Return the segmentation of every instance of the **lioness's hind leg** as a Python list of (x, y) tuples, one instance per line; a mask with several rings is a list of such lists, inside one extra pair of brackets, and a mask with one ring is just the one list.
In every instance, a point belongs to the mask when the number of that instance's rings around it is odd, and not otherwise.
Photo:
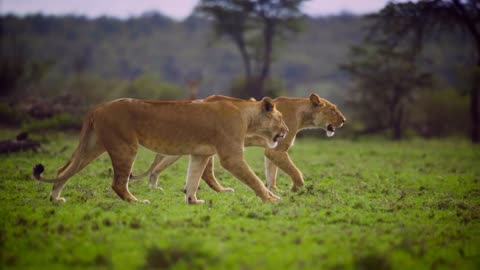
[[(78, 158), (81, 158), (80, 164), (76, 171), (76, 172), (80, 171), (84, 168), (91, 162), (103, 153), (105, 152), (105, 148), (99, 142), (94, 142), (94, 144), (87, 146), (85, 152)], [(66, 180), (53, 184), (52, 191), (50, 195), (50, 201), (66, 202), (66, 199), (60, 196), (63, 189), (66, 183), (70, 179), (66, 179)], [(58, 172), (57, 177), (61, 177), (65, 173), (67, 168), (71, 163), (62, 167)]]
[(260, 197), (262, 201), (267, 202), (279, 200), (280, 198), (267, 189), (260, 179), (254, 173), (243, 159), (242, 153), (237, 155), (227, 156), (220, 155), (220, 162), (222, 166), (238, 179), (255, 191), (256, 195)]
[(234, 188), (226, 188), (221, 185), (217, 180), (214, 173), (214, 166), (213, 157), (209, 158), (208, 162), (204, 171), (202, 175), (202, 179), (208, 184), (208, 186), (217, 192), (234, 192)]
[(267, 188), (272, 191), (273, 191), (277, 190), (276, 181), (277, 180), (278, 168), (269, 158), (265, 157), (264, 156), (265, 164), (265, 173), (267, 185)]
[(201, 175), (204, 170), (210, 156), (201, 156), (191, 155), (190, 158), (188, 170), (186, 183), (185, 190), (186, 202), (189, 204), (200, 204), (205, 202), (202, 200), (198, 200), (196, 196), (196, 192), (197, 192), (200, 180)]
[(131, 146), (127, 144), (121, 146), (117, 145), (114, 150), (107, 149), (109, 155), (111, 159), (114, 173), (114, 177), (112, 185), (112, 188), (115, 192), (120, 198), (129, 202), (142, 202), (147, 204), (150, 202), (147, 200), (140, 201), (129, 192), (128, 186), (128, 182), (131, 171), (135, 158), (137, 150), (137, 146)]
[(162, 156), (162, 158), (158, 160), (157, 164), (153, 170), (150, 176), (149, 182), (149, 186), (150, 188), (159, 189), (163, 189), (159, 187), (158, 186), (158, 178), (159, 174), (174, 163), (179, 159), (182, 157), (180, 156)]
[(288, 155), (288, 152), (276, 151), (272, 149), (265, 149), (265, 156), (283, 171), (291, 177), (293, 184), (291, 188), (292, 191), (296, 191), (300, 189), (304, 185), (304, 181), (303, 176), (301, 172), (295, 165)]

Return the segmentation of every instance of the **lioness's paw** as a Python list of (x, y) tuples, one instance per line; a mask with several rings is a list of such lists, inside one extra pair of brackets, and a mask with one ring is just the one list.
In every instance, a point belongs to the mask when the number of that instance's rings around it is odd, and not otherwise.
[(301, 185), (295, 185), (294, 183), (290, 189), (290, 191), (295, 192), (299, 191), (303, 186), (303, 184)]
[(163, 188), (160, 187), (155, 184), (149, 184), (149, 188), (152, 189), (160, 190), (163, 191)]
[(234, 192), (234, 189), (232, 188), (223, 188), (219, 191), (222, 192)]
[(270, 196), (275, 197), (279, 199), (280, 197), (276, 195), (271, 191), (269, 189), (268, 194)]
[(204, 204), (205, 202), (204, 200), (200, 200), (195, 197), (197, 196), (191, 195), (190, 196), (186, 196), (186, 200), (187, 204)]
[(206, 202), (203, 200), (190, 200), (186, 203), (192, 205), (199, 204), (203, 204)]
[(148, 200), (140, 200), (138, 201), (144, 204), (150, 204), (150, 201)]
[(262, 201), (265, 202), (271, 202), (280, 200), (280, 197), (274, 194), (270, 191), (268, 191), (268, 195), (266, 197), (262, 198)]
[(271, 187), (267, 186), (267, 189), (271, 191), (278, 191), (277, 187), (275, 186), (269, 186)]
[(280, 197), (276, 196), (271, 196), (269, 197), (268, 197), (264, 199), (263, 198), (263, 202), (274, 202), (280, 200)]
[(49, 199), (53, 202), (64, 203), (66, 202), (66, 199), (63, 197), (60, 197), (56, 198), (51, 198)]

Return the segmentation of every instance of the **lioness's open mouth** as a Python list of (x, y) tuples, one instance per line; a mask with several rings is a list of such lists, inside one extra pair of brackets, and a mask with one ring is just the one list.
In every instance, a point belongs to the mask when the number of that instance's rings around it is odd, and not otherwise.
[(278, 133), (280, 134), (276, 134), (273, 139), (273, 143), (274, 141), (275, 143), (280, 139), (281, 139), (285, 138), (286, 134), (284, 133)]
[(335, 129), (330, 123), (327, 127), (326, 134), (328, 137), (332, 137), (335, 133)]

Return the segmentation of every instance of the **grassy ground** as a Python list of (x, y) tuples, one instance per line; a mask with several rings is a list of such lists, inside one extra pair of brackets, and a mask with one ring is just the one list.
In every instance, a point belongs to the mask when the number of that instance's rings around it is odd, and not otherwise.
[[(31, 171), (34, 164), (41, 162), (46, 166), (46, 176), (51, 176), (70, 157), (78, 137), (50, 133), (42, 150), (37, 153), (20, 153), (0, 156), (0, 257), (0, 268), (29, 268), (162, 269), (171, 267), (183, 269), (352, 269), (416, 269), (441, 268), (480, 269), (480, 148), (461, 140), (390, 142), (379, 140), (350, 141), (326, 138), (298, 140), (290, 155), (305, 175), (306, 187), (295, 195), (288, 191), (290, 180), (282, 174), (279, 179), (281, 202), (263, 205), (254, 193), (217, 166), (217, 176), (224, 185), (235, 188), (235, 193), (216, 194), (202, 182), (198, 197), (207, 201), (206, 205), (190, 206), (185, 204), (182, 191), (187, 163), (186, 157), (162, 174), (159, 183), (165, 191), (147, 189), (147, 180), (132, 182), (129, 190), (140, 199), (150, 199), (151, 205), (131, 204), (121, 201), (110, 188), (112, 175), (108, 156), (103, 156), (69, 181), (63, 193), (67, 200), (65, 204), (54, 204), (48, 201), (51, 185), (32, 180)], [(245, 156), (257, 174), (263, 178), (262, 149), (248, 148)], [(146, 170), (154, 154), (142, 148), (133, 171)]]

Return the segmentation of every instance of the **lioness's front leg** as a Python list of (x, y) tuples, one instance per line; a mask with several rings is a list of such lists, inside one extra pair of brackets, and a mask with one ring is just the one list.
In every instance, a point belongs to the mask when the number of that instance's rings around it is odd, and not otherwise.
[(202, 200), (198, 200), (196, 196), (196, 192), (197, 192), (200, 180), (200, 177), (203, 172), (208, 161), (210, 156), (203, 156), (191, 155), (190, 158), (188, 170), (186, 183), (185, 190), (186, 202), (189, 204), (200, 204), (205, 202)]
[(278, 151), (271, 149), (265, 149), (265, 156), (270, 160), (283, 171), (291, 177), (293, 184), (291, 188), (292, 191), (296, 191), (304, 185), (304, 181), (303, 176), (299, 169), (295, 165), (289, 157), (288, 152)]
[(250, 168), (244, 160), (242, 154), (238, 153), (235, 155), (221, 155), (219, 152), (220, 161), (221, 165), (227, 170), (234, 176), (240, 180), (245, 184), (255, 191), (256, 195), (260, 197), (264, 202), (275, 201), (280, 199), (280, 198), (267, 189), (263, 183), (255, 174)]

